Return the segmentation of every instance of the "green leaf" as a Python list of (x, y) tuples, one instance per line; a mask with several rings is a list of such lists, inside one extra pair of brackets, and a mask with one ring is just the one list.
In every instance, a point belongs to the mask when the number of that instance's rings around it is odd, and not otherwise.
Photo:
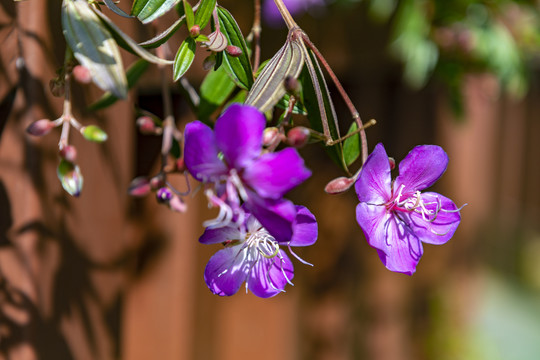
[(118, 45), (130, 52), (137, 55), (147, 61), (155, 64), (159, 64), (166, 65), (171, 64), (174, 62), (164, 59), (160, 58), (152, 54), (143, 48), (127, 35), (120, 30), (120, 28), (106, 16), (98, 10), (93, 10), (97, 15), (103, 22), (112, 34), (116, 41)]
[[(302, 103), (308, 111), (308, 119), (313, 130), (322, 133), (324, 132), (323, 122), (327, 123), (330, 133), (331, 139), (335, 140), (340, 138), (339, 130), (337, 122), (337, 117), (324, 76), (316, 57), (311, 50), (305, 49), (305, 65), (300, 78), (303, 89), (303, 96)], [(325, 148), (331, 159), (345, 170), (348, 171), (343, 155), (343, 146), (341, 142)], [(315, 89), (319, 89), (321, 98), (317, 98), (317, 93)]]
[(217, 109), (224, 104), (227, 99), (232, 93), (236, 87), (235, 84), (222, 66), (217, 70), (210, 71), (205, 78), (200, 88), (200, 104), (198, 110), (198, 119), (205, 121)]
[(195, 23), (195, 16), (192, 8), (190, 4), (187, 0), (183, 0), (182, 2), (184, 7), (184, 13), (186, 17), (186, 22), (188, 30), (192, 28)]
[(195, 14), (195, 24), (199, 25), (201, 29), (205, 28), (209, 21), (216, 6), (216, 0), (202, 0)]
[(124, 71), (120, 54), (116, 43), (108, 30), (97, 15), (90, 7), (86, 1), (78, 0), (64, 0), (62, 6), (62, 26), (64, 35), (68, 44), (73, 52), (76, 59), (84, 66), (89, 69), (94, 83), (103, 90), (109, 91), (119, 98), (125, 98), (127, 95), (127, 82)]
[[(289, 94), (285, 94), (276, 105), (276, 107), (285, 110), (289, 108), (290, 96)], [(298, 99), (293, 107), (292, 112), (293, 114), (308, 115), (307, 111), (304, 106), (300, 103)]]
[(104, 0), (105, 3), (108, 8), (115, 13), (120, 16), (128, 18), (131, 18), (134, 17), (126, 13), (113, 2), (115, 1), (109, 0)]
[(245, 89), (249, 90), (253, 84), (253, 73), (249, 57), (249, 52), (245, 41), (241, 31), (232, 15), (225, 9), (219, 6), (217, 6), (220, 24), (221, 25), (220, 30), (226, 35), (229, 45), (233, 45), (238, 47), (242, 50), (242, 54), (240, 56), (236, 57), (231, 56), (225, 52), (224, 61), (232, 76), (239, 83), (237, 84)]
[[(126, 73), (128, 88), (132, 88), (148, 67), (149, 63), (142, 59), (140, 59), (135, 62), (127, 69)], [(106, 92), (102, 97), (88, 107), (88, 109), (93, 111), (105, 108), (115, 103), (119, 99), (110, 92)]]
[(59, 164), (57, 168), (57, 175), (65, 191), (72, 196), (78, 197), (82, 191), (83, 183), (83, 177), (80, 170), (79, 166), (70, 162), (66, 160), (62, 159)]
[(299, 42), (287, 40), (284, 46), (275, 54), (262, 71), (251, 88), (246, 99), (246, 104), (257, 107), (261, 112), (265, 112), (273, 108), (276, 103), (285, 95), (286, 91), (284, 84), (285, 79), (289, 77), (297, 78), (302, 69), (304, 61), (303, 50)]
[(135, 0), (132, 7), (131, 14), (135, 16), (142, 22), (146, 24), (150, 22), (163, 15), (173, 7), (180, 1), (178, 0)]
[(173, 68), (173, 77), (174, 81), (176, 81), (185, 74), (185, 73), (190, 67), (195, 57), (196, 43), (193, 38), (188, 37), (184, 40), (179, 48), (177, 53), (175, 57)]
[[(358, 133), (348, 138), (344, 141), (343, 148), (343, 154), (344, 160), (346, 165), (349, 166), (357, 160), (360, 154), (361, 150), (361, 146), (360, 137)], [(353, 122), (349, 129), (348, 134), (352, 133), (358, 129), (356, 122)]]

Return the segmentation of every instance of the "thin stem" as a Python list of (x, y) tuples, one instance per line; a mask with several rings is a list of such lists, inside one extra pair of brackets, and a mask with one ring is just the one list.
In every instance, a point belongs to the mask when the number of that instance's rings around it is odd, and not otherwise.
[(299, 26), (296, 23), (285, 5), (282, 0), (274, 0), (275, 3), (278, 9), (288, 28), (290, 30)]
[(362, 164), (366, 161), (368, 153), (367, 137), (364, 130), (365, 128), (370, 126), (364, 126), (361, 119), (360, 115), (350, 98), (337, 77), (326, 60), (320, 52), (304, 33), (302, 33), (302, 38), (304, 42), (313, 52), (326, 70), (328, 74), (334, 83), (344, 101), (350, 112), (354, 121), (356, 122), (360, 134), (362, 146)]
[(64, 66), (65, 73), (64, 78), (64, 96), (62, 120), (62, 129), (60, 138), (58, 146), (60, 150), (69, 144), (69, 134), (71, 123), (72, 116), (71, 97), (71, 93), (70, 95), (71, 88), (70, 84), (71, 80), (70, 71), (67, 71), (67, 67), (73, 56), (73, 54), (68, 46), (65, 53)]
[[(165, 66), (161, 65), (159, 66), (161, 78), (161, 87), (163, 100), (163, 104), (165, 117), (163, 123), (163, 130), (161, 152), (161, 171), (163, 172), (167, 164), (167, 158), (172, 146), (173, 135), (174, 133), (174, 118), (172, 106), (172, 100), (169, 85), (168, 78), (166, 71)], [(160, 47), (157, 49), (159, 55), (164, 55), (159, 53), (166, 51)]]
[(261, 25), (261, 4), (260, 0), (254, 0), (254, 18), (253, 25), (251, 30), (252, 38), (252, 42), (254, 51), (253, 52), (253, 72), (256, 73), (260, 64), (260, 53), (261, 49), (260, 49)]

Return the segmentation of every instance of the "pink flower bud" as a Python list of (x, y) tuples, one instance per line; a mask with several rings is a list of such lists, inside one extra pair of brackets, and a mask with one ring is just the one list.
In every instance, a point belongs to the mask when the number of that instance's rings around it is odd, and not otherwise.
[(264, 130), (263, 137), (263, 145), (267, 146), (272, 144), (276, 142), (279, 136), (279, 129), (275, 127), (269, 127)]
[(239, 57), (241, 54), (242, 56), (242, 51), (239, 47), (232, 45), (228, 45), (225, 49), (225, 50), (230, 56), (235, 57)]
[(45, 135), (50, 132), (51, 129), (55, 127), (55, 123), (54, 122), (47, 119), (41, 119), (32, 123), (26, 128), (26, 132), (31, 135), (37, 136), (41, 136)]
[(339, 177), (329, 182), (325, 187), (325, 192), (329, 194), (338, 194), (342, 193), (346, 191), (355, 183), (355, 178)]
[(72, 69), (72, 74), (75, 80), (80, 83), (84, 84), (88, 84), (92, 81), (92, 77), (90, 72), (89, 69), (81, 65), (77, 65)]
[(130, 184), (128, 188), (128, 194), (135, 197), (141, 197), (145, 196), (151, 192), (151, 189), (150, 184), (147, 178), (145, 177), (138, 177), (134, 179), (133, 179)]
[(158, 175), (151, 178), (149, 183), (152, 190), (155, 190), (160, 188), (164, 186), (165, 184), (165, 183), (162, 176), (160, 175)]
[(195, 24), (189, 30), (191, 38), (192, 37), (196, 37), (200, 35), (200, 26)]
[(136, 120), (136, 124), (142, 134), (149, 135), (155, 135), (156, 133), (156, 127), (152, 119), (148, 116), (141, 116)]
[(72, 163), (75, 163), (77, 156), (77, 151), (75, 147), (71, 145), (66, 145), (61, 148), (59, 152), (60, 157)]
[(299, 126), (291, 129), (287, 134), (287, 143), (292, 146), (298, 148), (305, 146), (309, 140), (310, 136), (310, 130), (305, 127)]
[(175, 170), (178, 172), (184, 172), (186, 170), (185, 163), (183, 158), (180, 158), (176, 160), (175, 165)]
[(396, 163), (394, 158), (392, 157), (388, 157), (390, 168), (392, 171), (395, 167)]

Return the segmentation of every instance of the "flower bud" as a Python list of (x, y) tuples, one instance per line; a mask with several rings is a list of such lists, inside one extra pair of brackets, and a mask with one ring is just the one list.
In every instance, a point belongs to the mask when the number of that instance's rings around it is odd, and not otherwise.
[(275, 127), (269, 127), (265, 129), (263, 133), (263, 144), (264, 146), (268, 146), (274, 143), (275, 143), (279, 136), (279, 129)]
[(216, 64), (216, 59), (214, 54), (212, 54), (204, 59), (203, 62), (202, 66), (205, 71), (208, 71), (212, 69)]
[(54, 122), (48, 119), (41, 119), (31, 123), (26, 129), (26, 132), (31, 135), (36, 136), (43, 136), (49, 133), (51, 129), (55, 127), (56, 126)]
[(102, 142), (106, 141), (108, 136), (107, 135), (102, 129), (95, 125), (91, 125), (83, 127), (82, 127), (80, 131), (84, 138), (90, 141), (98, 142)]
[(153, 120), (148, 116), (140, 116), (136, 121), (136, 125), (141, 133), (145, 135), (155, 135), (156, 133), (156, 126)]
[(228, 45), (225, 49), (225, 50), (230, 56), (235, 57), (239, 57), (241, 54), (242, 56), (242, 51), (239, 47), (232, 45)]
[(168, 203), (173, 197), (171, 190), (166, 187), (162, 187), (158, 189), (156, 193), (156, 198), (158, 202), (159, 203)]
[(133, 179), (130, 184), (128, 188), (128, 194), (135, 197), (141, 197), (145, 196), (151, 192), (151, 189), (150, 184), (147, 178), (145, 177), (138, 177), (134, 179)]
[(65, 84), (63, 80), (56, 78), (50, 80), (49, 84), (49, 88), (54, 97), (60, 97), (64, 96), (65, 92)]
[(186, 170), (184, 158), (180, 158), (175, 161), (175, 171), (180, 172), (184, 172)]
[(75, 147), (71, 145), (65, 145), (60, 149), (59, 154), (61, 158), (72, 163), (75, 163), (77, 156), (77, 151)]
[(66, 160), (62, 159), (59, 164), (57, 170), (57, 175), (65, 191), (71, 195), (77, 197), (79, 196), (82, 190), (83, 184), (83, 177), (78, 166)]
[(295, 127), (288, 131), (287, 136), (287, 143), (292, 146), (298, 148), (302, 147), (306, 145), (310, 137), (310, 132), (308, 128), (301, 126), (297, 126), (299, 127)]
[(284, 81), (284, 87), (288, 93), (296, 97), (300, 97), (301, 90), (302, 88), (300, 82), (295, 78), (291, 76), (287, 76)]
[(165, 186), (165, 183), (162, 176), (161, 175), (157, 175), (157, 176), (152, 177), (149, 182), (151, 189), (154, 190), (161, 188)]
[[(202, 43), (211, 51), (216, 52), (220, 52), (226, 49), (227, 47), (228, 42), (226, 36), (221, 32), (217, 30), (208, 35), (208, 37), (209, 41)], [(241, 50), (238, 48), (240, 52), (241, 55)]]
[(170, 209), (177, 212), (184, 213), (186, 212), (187, 208), (187, 206), (179, 196), (175, 195), (173, 195), (168, 204)]
[(72, 69), (72, 74), (75, 80), (80, 83), (84, 84), (88, 84), (92, 81), (92, 77), (89, 69), (81, 65), (77, 65)]
[(389, 161), (390, 169), (393, 170), (395, 168), (396, 162), (394, 158), (393, 157), (389, 157), (388, 159)]
[(355, 178), (339, 177), (329, 182), (325, 187), (325, 192), (329, 194), (338, 194), (342, 193), (346, 191), (354, 184), (356, 179)]
[(195, 24), (189, 29), (190, 35), (190, 36), (195, 38), (196, 37), (200, 35), (200, 26)]

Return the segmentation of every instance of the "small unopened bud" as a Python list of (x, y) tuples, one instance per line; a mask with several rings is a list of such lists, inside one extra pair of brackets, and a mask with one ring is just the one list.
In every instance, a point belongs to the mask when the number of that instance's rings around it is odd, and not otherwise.
[(71, 195), (77, 197), (79, 196), (82, 190), (83, 184), (83, 177), (80, 171), (79, 166), (68, 161), (62, 159), (59, 164), (57, 170), (57, 175), (65, 191)]
[(299, 127), (295, 127), (288, 131), (287, 136), (287, 143), (292, 146), (298, 148), (302, 147), (306, 145), (308, 141), (310, 136), (310, 132), (308, 128), (301, 126), (297, 126)]
[(390, 157), (388, 158), (389, 162), (390, 168), (392, 171), (395, 167), (396, 163), (394, 158), (393, 157)]
[(80, 83), (84, 84), (88, 84), (92, 81), (92, 77), (89, 69), (81, 65), (77, 65), (72, 69), (72, 74), (75, 80)]
[(26, 129), (26, 132), (31, 135), (37, 136), (41, 136), (45, 135), (50, 132), (51, 129), (55, 127), (55, 123), (53, 121), (46, 119), (41, 119), (31, 123)]
[[(220, 52), (226, 49), (227, 47), (228, 42), (226, 36), (221, 32), (217, 30), (208, 35), (208, 37), (209, 41), (205, 42), (204, 45), (211, 51), (216, 52)], [(239, 47), (238, 50), (240, 50)]]
[(189, 30), (191, 38), (192, 37), (196, 37), (200, 35), (200, 26), (195, 24)]
[(299, 81), (295, 78), (291, 76), (287, 76), (284, 81), (284, 87), (288, 93), (294, 96), (298, 97), (301, 92), (301, 85)]
[(151, 178), (149, 183), (152, 190), (155, 190), (164, 187), (165, 183), (163, 177), (160, 175), (158, 175)]
[(102, 130), (102, 129), (95, 125), (91, 125), (83, 127), (82, 127), (80, 131), (84, 138), (90, 141), (98, 142), (102, 142), (106, 141), (108, 136), (107, 136), (106, 132)]
[(263, 145), (267, 146), (275, 143), (277, 140), (279, 136), (279, 129), (275, 127), (269, 127), (265, 129), (263, 133)]
[(241, 54), (242, 56), (242, 51), (239, 47), (232, 45), (228, 45), (225, 49), (225, 50), (230, 56), (235, 57), (239, 57)]
[(160, 203), (168, 203), (173, 197), (171, 190), (165, 187), (161, 187), (163, 188), (159, 188), (156, 193), (156, 198), (159, 204)]
[(329, 182), (325, 187), (325, 192), (329, 194), (339, 194), (344, 192), (348, 190), (355, 182), (355, 178), (339, 177)]
[(151, 189), (150, 184), (147, 178), (145, 177), (138, 177), (134, 179), (133, 179), (130, 184), (128, 188), (128, 194), (135, 197), (141, 197), (145, 196), (151, 192)]
[(136, 120), (136, 124), (139, 130), (142, 134), (149, 135), (155, 135), (156, 133), (156, 126), (153, 120), (148, 116), (141, 116)]
[(215, 67), (216, 63), (216, 59), (214, 54), (212, 54), (204, 59), (203, 62), (202, 66), (205, 71), (208, 71)]
[(77, 151), (75, 147), (71, 145), (67, 145), (65, 146), (64, 146), (60, 149), (59, 154), (61, 158), (72, 163), (75, 163), (77, 156)]
[(55, 78), (50, 80), (49, 84), (49, 88), (54, 97), (60, 97), (64, 96), (65, 92), (65, 85), (64, 81), (57, 78)]
[(174, 194), (170, 200), (169, 200), (168, 204), (170, 209), (177, 212), (184, 213), (186, 212), (187, 208), (187, 206), (179, 196), (175, 195)]

